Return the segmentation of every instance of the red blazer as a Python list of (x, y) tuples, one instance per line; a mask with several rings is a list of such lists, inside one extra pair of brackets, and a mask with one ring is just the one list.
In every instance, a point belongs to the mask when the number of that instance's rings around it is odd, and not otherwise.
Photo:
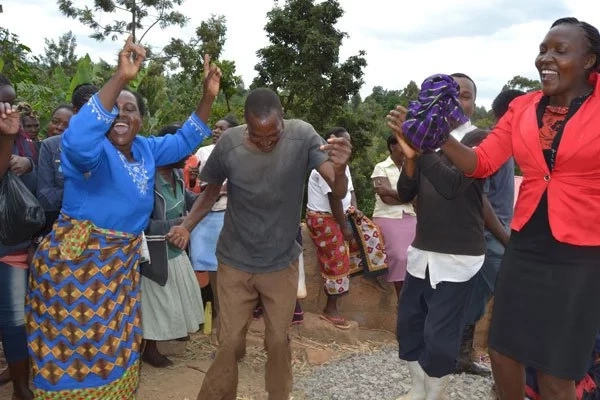
[(523, 173), (523, 181), (518, 197), (511, 227), (518, 232), (525, 225), (534, 212), (545, 190), (548, 194), (548, 210), (550, 227), (553, 235), (558, 241), (575, 245), (592, 246), (600, 246), (600, 79), (595, 79), (594, 92), (567, 123), (556, 156), (555, 166), (551, 174), (542, 153), (537, 122), (536, 109), (543, 94), (539, 91), (516, 98), (510, 105), (507, 112), (490, 134), (475, 150), (478, 158), (478, 166), (471, 176), (479, 178), (484, 178), (494, 173), (512, 155)]

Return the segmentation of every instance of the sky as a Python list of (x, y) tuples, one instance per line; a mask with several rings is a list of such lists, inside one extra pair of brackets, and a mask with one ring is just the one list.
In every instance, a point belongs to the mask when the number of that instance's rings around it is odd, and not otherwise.
[[(388, 90), (403, 89), (411, 79), (420, 84), (427, 76), (437, 73), (463, 72), (472, 77), (478, 88), (477, 104), (487, 108), (506, 82), (516, 75), (537, 79), (538, 74), (534, 67), (534, 60), (540, 43), (554, 20), (567, 16), (574, 16), (600, 28), (600, 1), (592, 0), (435, 0), (405, 1), (381, 0), (338, 0), (345, 12), (337, 27), (348, 34), (340, 51), (340, 61), (365, 49), (367, 63), (361, 95), (365, 98), (376, 85)], [(256, 75), (254, 67), (257, 62), (256, 51), (269, 44), (264, 29), (267, 13), (277, 3), (272, 0), (224, 0), (212, 1), (186, 0), (178, 9), (191, 19), (185, 28), (152, 29), (144, 41), (159, 49), (173, 36), (186, 40), (194, 35), (195, 28), (212, 14), (223, 15), (227, 18), (227, 37), (222, 58), (236, 61), (237, 72), (248, 86)], [(89, 53), (92, 58), (114, 62), (123, 42), (97, 42), (87, 36), (92, 32), (89, 28), (60, 14), (55, 0), (0, 0), (4, 10), (0, 17), (0, 25), (19, 35), (21, 42), (31, 47), (34, 54), (42, 54), (44, 50), (44, 38), (56, 39), (70, 29), (77, 37), (77, 54)], [(93, 5), (93, 0), (72, 0), (76, 6)], [(105, 16), (104, 22), (112, 21), (113, 16)]]

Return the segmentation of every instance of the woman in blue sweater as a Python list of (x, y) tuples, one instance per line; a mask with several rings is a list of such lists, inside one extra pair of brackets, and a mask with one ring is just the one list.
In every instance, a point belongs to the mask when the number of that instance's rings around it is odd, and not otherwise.
[(32, 360), (35, 399), (60, 399), (76, 397), (88, 399), (133, 399), (139, 378), (139, 353), (142, 336), (139, 311), (140, 284), (139, 263), (143, 229), (147, 227), (153, 207), (153, 185), (156, 168), (173, 163), (189, 155), (211, 133), (206, 124), (214, 99), (218, 93), (221, 73), (205, 55), (203, 95), (195, 111), (175, 134), (162, 137), (138, 137), (144, 111), (142, 99), (124, 88), (135, 77), (145, 57), (145, 50), (129, 38), (119, 54), (118, 70), (102, 88), (70, 121), (69, 127), (62, 136), (61, 164), (64, 177), (64, 195), (61, 213), (50, 234), (43, 239), (34, 258), (26, 307), (29, 349)]

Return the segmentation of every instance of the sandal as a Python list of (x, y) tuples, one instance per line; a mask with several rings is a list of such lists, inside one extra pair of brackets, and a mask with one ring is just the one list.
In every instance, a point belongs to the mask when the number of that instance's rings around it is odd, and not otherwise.
[(321, 314), (319, 318), (330, 323), (336, 327), (337, 328), (344, 330), (346, 330), (350, 328), (350, 326), (344, 317), (336, 317), (324, 314)]
[(304, 312), (299, 312), (301, 313), (294, 313), (292, 321), (292, 325), (295, 325), (302, 324), (304, 320)]

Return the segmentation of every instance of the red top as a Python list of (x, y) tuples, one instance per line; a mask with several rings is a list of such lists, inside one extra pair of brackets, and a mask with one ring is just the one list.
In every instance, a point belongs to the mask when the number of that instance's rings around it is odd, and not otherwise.
[(510, 105), (508, 111), (489, 135), (476, 150), (478, 163), (472, 177), (483, 178), (491, 175), (503, 165), (509, 157), (513, 155), (523, 174), (523, 182), (519, 192), (513, 220), (511, 225), (512, 229), (519, 231), (528, 221), (537, 207), (543, 193), (547, 189), (549, 221), (553, 236), (559, 241), (575, 245), (592, 246), (600, 246), (600, 163), (600, 90), (600, 82), (597, 78), (597, 74), (593, 74), (594, 92), (584, 103), (576, 114), (567, 122), (556, 157), (554, 170), (550, 173), (542, 152), (543, 131), (538, 128), (536, 110), (542, 96), (541, 91), (530, 93), (515, 99)]
[(190, 173), (190, 168), (198, 166), (199, 160), (197, 156), (191, 155), (186, 161), (183, 171), (183, 175), (186, 188), (187, 189), (197, 194), (201, 192), (200, 184), (200, 180), (196, 178), (196, 183), (194, 187), (190, 187), (189, 177)]

